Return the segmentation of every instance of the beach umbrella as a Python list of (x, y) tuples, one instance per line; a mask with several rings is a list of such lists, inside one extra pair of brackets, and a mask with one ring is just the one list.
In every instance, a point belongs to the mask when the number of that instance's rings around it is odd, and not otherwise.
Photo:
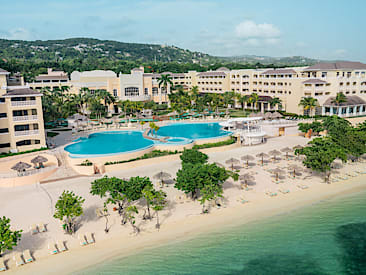
[(276, 112), (273, 113), (271, 117), (273, 118), (271, 119), (278, 119), (283, 117), (280, 113), (276, 111)]
[(31, 167), (31, 165), (27, 163), (21, 161), (19, 162), (12, 167), (10, 168), (13, 170), (17, 171), (18, 173), (23, 172), (27, 169)]
[(153, 176), (154, 179), (157, 179), (161, 181), (162, 185), (164, 184), (164, 181), (168, 180), (172, 177), (171, 176), (169, 173), (161, 171), (161, 172), (158, 173)]
[(286, 157), (288, 160), (288, 153), (289, 153), (293, 151), (291, 148), (287, 147), (286, 147), (282, 149), (281, 148), (281, 152), (282, 152), (286, 153)]
[(275, 174), (276, 180), (277, 182), (279, 178), (279, 175), (283, 173), (284, 171), (283, 170), (279, 168), (276, 168), (270, 171)]
[(270, 112), (268, 112), (264, 114), (263, 118), (266, 119), (271, 119), (272, 117), (272, 113)]
[(256, 157), (261, 158), (261, 162), (262, 166), (264, 162), (264, 158), (268, 158), (270, 156), (268, 155), (267, 154), (262, 152), (262, 153), (257, 154)]
[(233, 165), (238, 163), (240, 162), (239, 160), (234, 158), (231, 158), (227, 160), (226, 159), (225, 163), (231, 165), (231, 169), (234, 170)]
[(269, 152), (269, 155), (273, 156), (273, 160), (275, 160), (276, 156), (280, 156), (281, 154), (281, 152), (277, 150), (273, 150)]
[(246, 161), (247, 167), (249, 167), (249, 161), (256, 159), (251, 155), (245, 155), (240, 158), (244, 161)]
[(296, 164), (292, 164), (287, 167), (289, 168), (287, 169), (292, 170), (293, 174), (294, 179), (296, 175), (296, 171), (301, 171), (303, 168), (300, 166)]
[(244, 184), (246, 187), (248, 184), (248, 182), (254, 180), (254, 176), (250, 175), (252, 174), (246, 173), (244, 174), (243, 174), (239, 176), (239, 180), (241, 180)]
[(41, 167), (43, 163), (48, 161), (48, 159), (40, 155), (38, 155), (38, 156), (32, 159), (31, 162), (34, 164), (40, 164)]

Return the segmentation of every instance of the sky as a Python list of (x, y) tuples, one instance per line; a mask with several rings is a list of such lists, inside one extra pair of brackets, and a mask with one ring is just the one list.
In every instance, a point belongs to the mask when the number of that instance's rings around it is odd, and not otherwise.
[(46, 40), (83, 37), (114, 40), (125, 42), (148, 43), (174, 45), (182, 48), (218, 56), (251, 55), (261, 55), (278, 57), (300, 55), (313, 58), (333, 60), (350, 60), (366, 62), (366, 36), (364, 14), (366, 7), (366, 0), (308, 0), (304, 1), (290, 0), (166, 0), (7, 0), (0, 0), (1, 6), (0, 29), (0, 38), (31, 40)]

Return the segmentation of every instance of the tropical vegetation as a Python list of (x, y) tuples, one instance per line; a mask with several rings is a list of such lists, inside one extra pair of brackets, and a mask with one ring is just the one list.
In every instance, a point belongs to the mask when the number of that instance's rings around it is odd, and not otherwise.
[(2, 254), (7, 250), (11, 250), (17, 245), (21, 238), (21, 236), (22, 230), (15, 230), (11, 229), (10, 219), (4, 216), (0, 218), (0, 257), (2, 257)]

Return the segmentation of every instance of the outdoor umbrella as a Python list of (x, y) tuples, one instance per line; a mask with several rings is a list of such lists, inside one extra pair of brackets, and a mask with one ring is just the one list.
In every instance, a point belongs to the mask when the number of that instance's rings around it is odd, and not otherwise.
[(244, 184), (246, 186), (248, 185), (248, 181), (250, 181), (254, 180), (254, 176), (250, 175), (252, 174), (246, 173), (244, 174), (239, 176), (239, 180), (241, 180)]
[(234, 158), (231, 158), (227, 160), (226, 159), (225, 163), (231, 165), (231, 169), (234, 170), (233, 165), (240, 162), (239, 160)]
[(164, 181), (165, 181), (171, 178), (171, 175), (169, 173), (161, 171), (161, 172), (158, 173), (153, 176), (154, 179), (156, 179), (160, 180), (162, 185), (163, 185)]
[(244, 161), (246, 161), (247, 167), (249, 167), (249, 162), (250, 160), (254, 160), (255, 158), (251, 155), (245, 155), (240, 158)]
[(296, 175), (296, 171), (301, 171), (303, 168), (300, 166), (296, 164), (292, 164), (288, 166), (288, 169), (292, 170), (293, 174), (294, 179)]
[(271, 119), (276, 119), (284, 117), (278, 112), (274, 112), (271, 117), (273, 118)]
[(272, 117), (272, 113), (270, 112), (268, 112), (264, 114), (263, 118), (266, 119), (271, 119)]
[(40, 155), (38, 155), (38, 156), (32, 159), (31, 162), (34, 164), (39, 164), (40, 167), (42, 167), (44, 162), (47, 162), (48, 160), (48, 159)]
[(19, 161), (21, 162), (19, 162), (12, 167), (10, 168), (13, 170), (17, 171), (18, 173), (22, 172), (31, 167), (32, 166), (27, 163), (23, 162)]
[(292, 152), (294, 150), (290, 149), (292, 148), (286, 147), (282, 149), (281, 148), (281, 152), (287, 153), (286, 154), (286, 159), (288, 159), (288, 153)]
[(269, 152), (269, 155), (273, 156), (273, 160), (275, 160), (276, 156), (280, 156), (281, 154), (281, 152), (277, 150), (273, 150)]
[(256, 157), (261, 158), (261, 163), (263, 166), (264, 160), (264, 158), (268, 158), (269, 156), (265, 153), (262, 152), (262, 153), (257, 154)]
[(271, 171), (271, 172), (275, 174), (276, 180), (277, 182), (279, 178), (279, 175), (283, 173), (284, 171), (283, 170), (279, 168), (276, 168)]

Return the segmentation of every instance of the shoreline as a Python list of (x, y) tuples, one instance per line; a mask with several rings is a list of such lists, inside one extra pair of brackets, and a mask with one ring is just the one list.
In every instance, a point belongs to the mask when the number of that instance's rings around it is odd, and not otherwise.
[[(240, 204), (220, 209), (213, 209), (211, 213), (207, 215), (203, 215), (198, 213), (187, 216), (183, 219), (163, 224), (159, 232), (150, 228), (141, 232), (138, 236), (124, 235), (117, 236), (112, 234), (103, 240), (96, 238), (96, 243), (85, 247), (72, 247), (69, 251), (56, 255), (43, 257), (36, 259), (35, 263), (30, 264), (17, 268), (14, 267), (7, 271), (6, 274), (14, 273), (21, 274), (26, 274), (40, 272), (50, 274), (56, 274), (60, 273), (69, 274), (87, 269), (107, 261), (132, 255), (148, 249), (159, 247), (174, 242), (181, 242), (187, 239), (191, 239), (203, 234), (247, 224), (259, 221), (279, 215), (285, 215), (290, 212), (296, 211), (322, 202), (322, 201), (353, 194), (366, 190), (366, 184), (362, 183), (366, 181), (366, 175), (361, 176), (345, 181), (329, 184), (312, 185), (309, 189), (296, 191), (285, 195), (280, 195), (276, 197), (261, 197), (254, 201), (243, 205)], [(63, 263), (67, 265), (59, 265)]]

